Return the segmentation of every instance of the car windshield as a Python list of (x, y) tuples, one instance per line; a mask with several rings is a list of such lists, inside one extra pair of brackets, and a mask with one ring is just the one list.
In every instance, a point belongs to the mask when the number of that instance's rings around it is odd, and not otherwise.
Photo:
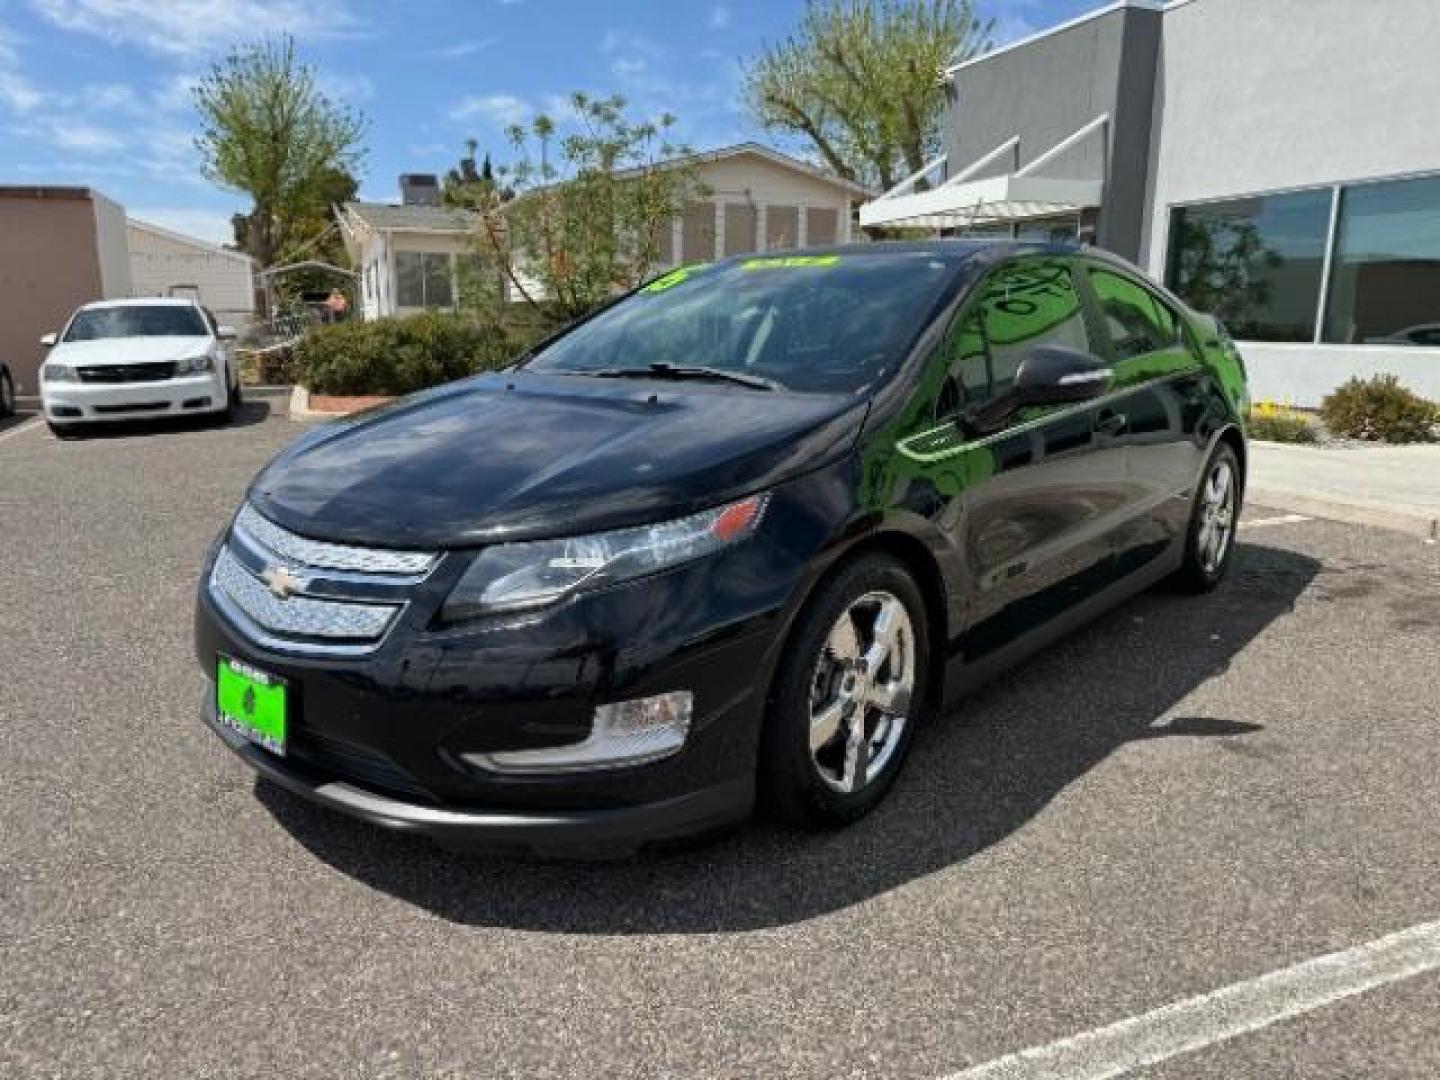
[(68, 342), (131, 337), (183, 337), (206, 336), (207, 329), (199, 313), (194, 307), (175, 305), (154, 305), (150, 306), (123, 306), (86, 309), (76, 313), (63, 339)]
[(608, 375), (650, 375), (672, 378), (729, 378), (744, 385), (810, 392), (853, 392), (870, 384), (903, 357), (947, 292), (962, 263), (951, 255), (924, 251), (755, 256), (713, 266), (681, 268), (662, 276), (547, 346), (523, 366), (532, 371)]

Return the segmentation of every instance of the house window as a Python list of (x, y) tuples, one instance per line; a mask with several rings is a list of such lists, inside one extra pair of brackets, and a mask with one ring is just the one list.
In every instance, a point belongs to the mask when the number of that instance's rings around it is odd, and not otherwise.
[(725, 208), (724, 252), (726, 256), (752, 253), (757, 251), (757, 212), (754, 206), (741, 203), (728, 203)]
[(770, 251), (793, 249), (798, 246), (799, 207), (794, 206), (780, 206), (772, 205), (767, 208), (766, 219), (766, 249)]
[(830, 245), (836, 242), (838, 234), (838, 212), (832, 208), (818, 208), (812, 207), (806, 209), (807, 223), (807, 245)]
[(682, 241), (683, 259), (687, 262), (707, 262), (715, 259), (716, 212), (714, 203), (692, 203), (685, 208), (683, 219)]
[(1370, 343), (1405, 346), (1440, 346), (1440, 177), (1352, 185), (1342, 192), (1323, 341), (1349, 344)]
[(1333, 195), (1332, 189), (1318, 189), (1177, 208), (1172, 213), (1167, 281), (1171, 288), (1197, 309), (1218, 316), (1236, 338), (1259, 341), (1306, 342), (1314, 341)]
[(451, 268), (451, 255), (427, 252), (396, 252), (397, 300), (400, 307), (416, 308), (439, 307), (454, 307)]

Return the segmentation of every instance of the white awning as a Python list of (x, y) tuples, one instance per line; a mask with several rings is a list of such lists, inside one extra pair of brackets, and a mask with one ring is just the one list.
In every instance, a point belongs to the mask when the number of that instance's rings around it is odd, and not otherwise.
[(1090, 138), (1102, 134), (1108, 124), (1108, 114), (1097, 117), (1023, 167), (1003, 175), (977, 176), (1008, 154), (1018, 162), (1020, 139), (1014, 136), (953, 177), (928, 190), (915, 191), (919, 181), (946, 168), (946, 158), (942, 156), (878, 198), (860, 207), (861, 227), (882, 226), (935, 229), (948, 228), (963, 229), (990, 224), (1022, 221), (1076, 213), (1101, 206), (1105, 187), (1101, 165), (1101, 176), (1083, 177), (1040, 175), (1045, 169)]

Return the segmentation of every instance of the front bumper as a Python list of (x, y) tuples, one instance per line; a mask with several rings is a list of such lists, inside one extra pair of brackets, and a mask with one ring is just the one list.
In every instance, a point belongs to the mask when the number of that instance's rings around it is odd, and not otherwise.
[(151, 382), (114, 384), (70, 382), (42, 384), (42, 401), (47, 419), (59, 423), (100, 422), (144, 419), (152, 417), (208, 413), (223, 410), (227, 404), (227, 393), (222, 372), (217, 371)]
[(237, 754), (261, 776), (318, 805), (386, 829), (423, 835), (443, 846), (453, 848), (516, 848), (552, 854), (600, 855), (626, 853), (644, 845), (721, 828), (746, 818), (754, 799), (753, 773), (681, 795), (638, 805), (589, 810), (454, 809), (405, 801), (369, 790), (278, 757), (254, 745), (217, 722), (213, 696), (202, 705), (202, 720)]

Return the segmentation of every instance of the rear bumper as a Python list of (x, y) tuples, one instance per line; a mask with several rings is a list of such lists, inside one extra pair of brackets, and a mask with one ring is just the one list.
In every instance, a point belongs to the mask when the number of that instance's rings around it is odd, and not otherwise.
[(518, 848), (551, 854), (599, 857), (626, 853), (648, 844), (703, 832), (739, 822), (749, 815), (754, 799), (753, 777), (744, 776), (678, 796), (639, 805), (589, 810), (452, 809), (408, 802), (366, 790), (344, 781), (320, 778), (300, 764), (287, 761), (253, 745), (217, 721), (213, 695), (207, 694), (200, 711), (203, 720), (226, 745), (262, 776), (304, 799), (376, 826), (425, 836), (442, 846), (459, 849)]
[(227, 407), (227, 395), (223, 374), (217, 371), (154, 382), (117, 384), (47, 383), (41, 388), (46, 419), (61, 423), (120, 421), (162, 416), (215, 412)]

